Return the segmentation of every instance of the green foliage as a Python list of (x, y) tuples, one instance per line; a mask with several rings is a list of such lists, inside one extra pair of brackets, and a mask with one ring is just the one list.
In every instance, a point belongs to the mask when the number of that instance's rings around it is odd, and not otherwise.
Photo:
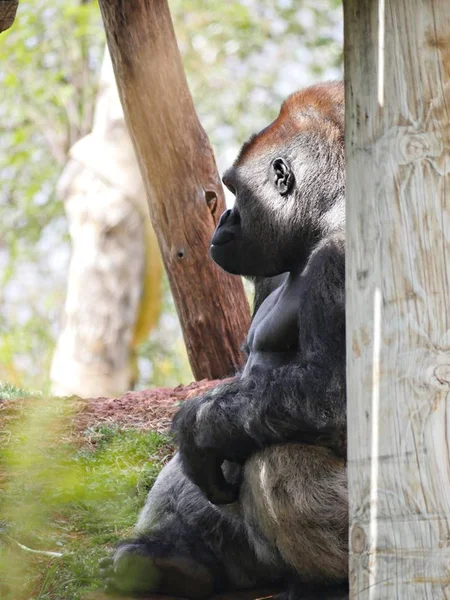
[(339, 78), (342, 73), (342, 13), (340, 0), (247, 0), (243, 2), (223, 2), (216, 0), (207, 3), (196, 0), (172, 0), (171, 7), (178, 41), (197, 110), (216, 151), (219, 166), (223, 169), (232, 161), (241, 143), (251, 134), (259, 130), (276, 117), (281, 103), (288, 94), (320, 79)]
[(0, 113), (0, 209), (2, 216), (0, 224), (0, 315), (0, 378), (41, 388), (46, 381), (51, 352), (54, 342), (54, 330), (64, 297), (64, 272), (68, 257), (67, 230), (62, 203), (56, 199), (55, 186), (71, 145), (90, 130), (99, 70), (104, 44), (104, 35), (97, 3), (92, 1), (75, 4), (66, 0), (21, 0), (14, 26), (0, 36), (0, 83), (2, 94)]
[(38, 395), (37, 393), (33, 393), (21, 388), (19, 388), (8, 383), (0, 383), (0, 400), (4, 401), (20, 399), (21, 398), (30, 397)]
[[(98, 559), (106, 553), (119, 538), (129, 535), (137, 513), (165, 458), (170, 451), (169, 440), (159, 434), (120, 429), (113, 425), (98, 425), (76, 436), (73, 431), (74, 417), (79, 409), (76, 401), (41, 398), (26, 401), (26, 411), (19, 417), (21, 407), (13, 402), (7, 414), (14, 420), (1, 429), (9, 433), (0, 437), (0, 577), (4, 587), (0, 589), (1, 600), (24, 600), (32, 597), (51, 600), (76, 600), (83, 597), (87, 591), (98, 588)], [(23, 391), (9, 389), (10, 396), (23, 396)]]

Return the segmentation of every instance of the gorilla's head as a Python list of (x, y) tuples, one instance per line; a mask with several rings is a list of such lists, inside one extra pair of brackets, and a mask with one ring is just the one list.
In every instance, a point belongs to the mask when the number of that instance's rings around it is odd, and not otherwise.
[(301, 269), (316, 243), (331, 231), (343, 228), (345, 219), (344, 100), (342, 83), (328, 83), (314, 86), (291, 95), (283, 104), (278, 117), (273, 123), (245, 143), (232, 167), (226, 171), (222, 181), (236, 197), (234, 206), (223, 214), (211, 242), (211, 255), (215, 262), (228, 272), (241, 275), (270, 277), (285, 272)]

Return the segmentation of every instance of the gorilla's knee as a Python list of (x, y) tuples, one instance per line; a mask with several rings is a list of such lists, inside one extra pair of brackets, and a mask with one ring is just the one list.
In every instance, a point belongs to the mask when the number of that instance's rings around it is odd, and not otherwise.
[(257, 453), (246, 463), (241, 494), (241, 501), (245, 522), (255, 543), (256, 552), (263, 552), (263, 544), (258, 541), (262, 534), (272, 546), (276, 548), (286, 562), (305, 580), (316, 578), (337, 581), (346, 580), (348, 571), (348, 547), (347, 536), (348, 522), (347, 477), (344, 461), (337, 458), (329, 449), (293, 443), (268, 447)]

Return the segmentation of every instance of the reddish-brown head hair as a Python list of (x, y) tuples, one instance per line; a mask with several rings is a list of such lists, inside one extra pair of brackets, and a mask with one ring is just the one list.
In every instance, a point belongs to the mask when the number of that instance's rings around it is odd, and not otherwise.
[(277, 119), (258, 134), (251, 137), (243, 146), (234, 164), (241, 164), (253, 156), (259, 156), (264, 149), (286, 145), (287, 141), (293, 138), (301, 132), (318, 134), (328, 138), (331, 143), (336, 143), (341, 136), (343, 144), (344, 116), (344, 87), (342, 82), (331, 82), (318, 84), (292, 94), (286, 99), (282, 105)]

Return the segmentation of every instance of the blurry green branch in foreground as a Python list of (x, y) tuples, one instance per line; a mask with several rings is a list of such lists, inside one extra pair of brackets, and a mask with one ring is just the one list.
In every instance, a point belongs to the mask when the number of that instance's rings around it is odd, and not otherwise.
[(85, 405), (81, 399), (47, 398), (39, 395), (20, 399), (26, 393), (17, 389), (16, 399), (13, 388), (0, 386), (0, 600), (80, 600), (101, 586), (97, 571), (98, 560), (108, 552), (119, 538), (129, 535), (137, 511), (165, 459), (171, 451), (166, 438), (156, 433), (121, 429), (113, 423), (95, 423), (86, 429), (86, 423), (79, 416)]

